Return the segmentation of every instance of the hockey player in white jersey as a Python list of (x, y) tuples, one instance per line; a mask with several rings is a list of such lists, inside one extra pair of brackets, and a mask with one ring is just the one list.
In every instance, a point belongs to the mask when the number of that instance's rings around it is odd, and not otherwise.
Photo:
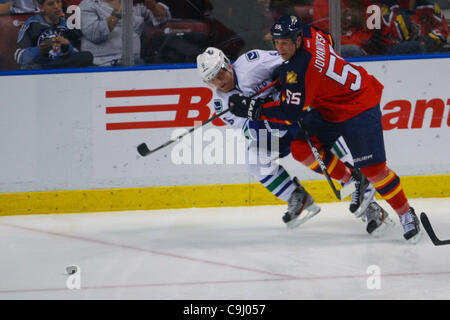
[[(247, 151), (246, 159), (257, 159), (257, 161), (247, 161), (247, 170), (273, 194), (283, 201), (287, 201), (288, 205), (287, 212), (283, 215), (283, 220), (289, 228), (295, 227), (308, 220), (319, 212), (320, 208), (314, 201), (312, 197), (295, 178), (291, 178), (286, 170), (280, 165), (274, 163), (274, 159), (287, 156), (290, 152), (290, 142), (299, 134), (300, 128), (296, 125), (281, 124), (265, 121), (254, 121), (236, 116), (231, 113), (226, 113), (220, 118), (229, 125), (239, 130), (251, 141)], [(197, 57), (197, 68), (203, 81), (215, 89), (218, 99), (213, 100), (216, 112), (221, 112), (228, 104), (228, 100), (231, 95), (238, 93), (256, 98), (279, 97), (279, 92), (273, 87), (261, 92), (273, 79), (276, 69), (284, 62), (276, 51), (252, 50), (239, 57), (233, 65), (221, 50), (211, 47)], [(368, 199), (363, 203), (358, 201), (358, 205), (365, 206), (358, 211), (360, 216), (367, 220), (367, 225), (366, 229), (369, 234), (381, 234), (388, 226), (388, 219), (387, 214), (373, 199), (374, 192), (368, 189)], [(276, 135), (278, 139), (278, 150), (274, 150), (270, 143), (270, 135)], [(351, 162), (352, 158), (344, 159), (347, 153), (340, 154), (341, 160)], [(259, 133), (266, 133), (267, 137), (261, 137)], [(260, 143), (267, 138), (266, 143)]]

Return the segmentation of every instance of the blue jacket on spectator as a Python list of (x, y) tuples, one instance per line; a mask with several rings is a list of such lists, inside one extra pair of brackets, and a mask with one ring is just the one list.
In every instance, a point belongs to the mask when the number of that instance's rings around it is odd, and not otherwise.
[(39, 49), (39, 44), (45, 40), (59, 35), (71, 41), (76, 36), (73, 30), (69, 29), (66, 23), (66, 18), (61, 17), (58, 24), (51, 25), (45, 21), (41, 14), (37, 14), (26, 21), (19, 32), (17, 41), (18, 47), (14, 56), (16, 62), (20, 65), (27, 66), (37, 62), (38, 58), (40, 65), (53, 62), (54, 61), (77, 51), (72, 44), (65, 48), (54, 48), (46, 55), (42, 54)]

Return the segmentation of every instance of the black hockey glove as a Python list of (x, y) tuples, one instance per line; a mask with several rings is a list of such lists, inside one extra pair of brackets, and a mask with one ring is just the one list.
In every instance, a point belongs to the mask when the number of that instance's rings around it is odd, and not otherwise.
[(253, 99), (243, 96), (239, 94), (235, 94), (229, 97), (229, 104), (230, 112), (235, 115), (240, 117), (247, 118), (251, 120), (257, 121), (261, 119), (261, 114), (262, 106), (264, 102), (262, 99)]

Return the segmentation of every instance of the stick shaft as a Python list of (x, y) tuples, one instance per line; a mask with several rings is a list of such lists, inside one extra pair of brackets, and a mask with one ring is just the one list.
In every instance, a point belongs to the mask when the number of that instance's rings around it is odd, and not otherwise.
[(300, 117), (299, 122), (299, 124), (301, 128), (307, 142), (310, 147), (313, 154), (320, 167), (330, 186), (336, 196), (339, 200), (342, 200), (341, 196), (340, 191), (337, 190), (329, 175), (327, 171), (327, 169), (323, 161), (320, 156), (320, 154), (316, 147), (313, 144), (309, 134), (305, 127), (302, 119)]
[[(174, 139), (172, 139), (152, 150), (149, 150), (145, 143), (140, 144), (138, 148), (138, 149), (143, 146), (146, 150), (145, 153), (141, 153), (139, 150), (139, 152), (142, 156), (146, 156), (157, 151), (166, 147), (173, 143), (178, 141), (185, 136), (191, 133), (195, 130), (203, 126), (220, 117), (226, 113), (230, 111), (230, 109), (226, 109), (207, 120), (200, 125), (193, 127), (183, 134)], [(276, 80), (270, 83), (266, 86), (262, 88), (258, 91), (251, 95), (251, 98), (267, 90), (275, 85), (278, 81), (278, 79), (276, 79)]]
[(155, 152), (161, 149), (166, 147), (171, 144), (178, 141), (185, 136), (191, 133), (195, 130), (205, 125), (218, 118), (229, 111), (229, 109), (227, 109), (223, 111), (207, 120), (201, 124), (197, 126), (193, 127), (186, 132), (179, 136), (166, 142), (158, 147), (152, 150), (151, 149), (149, 154)]

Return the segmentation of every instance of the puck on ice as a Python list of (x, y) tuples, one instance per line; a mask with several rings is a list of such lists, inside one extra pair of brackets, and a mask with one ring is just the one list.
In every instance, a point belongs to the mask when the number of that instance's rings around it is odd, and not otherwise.
[(74, 274), (79, 271), (77, 270), (79, 269), (78, 266), (74, 265), (70, 266), (67, 266), (66, 269), (67, 274)]

